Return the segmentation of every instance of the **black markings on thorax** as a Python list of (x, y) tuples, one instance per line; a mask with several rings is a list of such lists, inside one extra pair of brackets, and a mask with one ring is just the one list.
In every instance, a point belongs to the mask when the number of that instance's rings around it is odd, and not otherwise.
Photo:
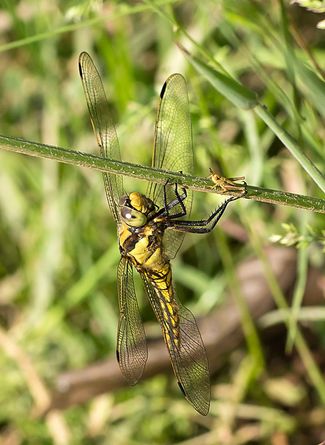
[(129, 237), (125, 240), (122, 246), (120, 246), (122, 251), (125, 253), (128, 253), (134, 249), (136, 245), (139, 240), (139, 238), (138, 234), (134, 233), (131, 233)]

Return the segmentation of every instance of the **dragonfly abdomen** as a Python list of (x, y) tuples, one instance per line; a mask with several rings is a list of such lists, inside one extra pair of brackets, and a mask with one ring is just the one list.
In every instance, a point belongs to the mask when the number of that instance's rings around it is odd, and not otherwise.
[(179, 346), (180, 337), (179, 324), (179, 308), (176, 300), (175, 300), (172, 282), (172, 273), (169, 261), (159, 270), (147, 270), (146, 275), (156, 292), (162, 315), (160, 322), (161, 322), (162, 329), (165, 340), (168, 345), (173, 344), (177, 349)]
[[(169, 260), (164, 253), (162, 241), (163, 232), (158, 230), (157, 224), (148, 224), (135, 233), (126, 228), (120, 231), (120, 244), (122, 252), (131, 260), (133, 264), (140, 273), (144, 273), (156, 292), (162, 316), (158, 317), (161, 324), (165, 341), (169, 346), (172, 342), (175, 348), (179, 346), (179, 323), (178, 306), (174, 296), (174, 292), (172, 284), (172, 273)], [(128, 230), (128, 236), (124, 231)]]

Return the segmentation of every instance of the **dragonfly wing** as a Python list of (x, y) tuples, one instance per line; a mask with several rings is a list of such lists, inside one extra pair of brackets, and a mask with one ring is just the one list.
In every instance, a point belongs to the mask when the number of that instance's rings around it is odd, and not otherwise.
[[(89, 54), (83, 51), (79, 57), (79, 70), (84, 90), (93, 129), (100, 149), (100, 153), (103, 158), (108, 158), (117, 160), (121, 160), (118, 138), (113, 121), (110, 109), (103, 86), (100, 75)], [(120, 196), (124, 194), (123, 189), (122, 177), (121, 176), (104, 173), (104, 182), (106, 194), (109, 206), (115, 220), (119, 223), (118, 201)]]
[[(176, 171), (181, 171), (186, 174), (192, 174), (193, 170), (193, 154), (191, 124), (189, 108), (189, 103), (186, 82), (182, 75), (177, 73), (170, 76), (166, 81), (161, 90), (160, 99), (155, 128), (155, 139), (152, 166), (160, 169)], [(181, 245), (184, 237), (184, 233), (168, 231), (164, 235), (165, 250), (170, 259), (175, 256)], [(164, 207), (163, 192), (163, 185), (150, 183), (147, 195), (160, 207)], [(192, 193), (189, 189), (185, 204), (188, 216), (191, 213)], [(175, 199), (174, 186), (169, 186), (167, 196), (168, 201)], [(179, 206), (176, 206), (171, 213), (180, 211)]]
[(210, 380), (207, 355), (196, 321), (192, 313), (177, 300), (179, 321), (179, 339), (175, 338), (172, 327), (167, 324), (159, 300), (165, 298), (161, 293), (151, 285), (150, 279), (143, 274), (143, 278), (145, 285), (147, 295), (157, 318), (161, 325), (167, 347), (170, 355), (172, 366), (180, 387), (186, 398), (199, 413), (203, 415), (207, 415), (210, 407)]
[(117, 339), (117, 357), (121, 371), (128, 382), (132, 385), (136, 384), (141, 377), (147, 360), (147, 349), (145, 333), (141, 320), (135, 292), (133, 277), (133, 266), (127, 259), (122, 257), (119, 264), (117, 273), (118, 283), (118, 294), (120, 314)]
[(179, 380), (179, 385), (182, 391), (201, 415), (207, 415), (209, 411), (211, 394), (210, 393), (210, 378), (208, 365), (208, 361), (205, 348), (195, 319), (191, 311), (184, 306), (179, 305), (180, 331), (180, 348), (172, 345), (170, 351), (171, 357), (174, 353), (176, 358), (172, 363), (176, 374)]

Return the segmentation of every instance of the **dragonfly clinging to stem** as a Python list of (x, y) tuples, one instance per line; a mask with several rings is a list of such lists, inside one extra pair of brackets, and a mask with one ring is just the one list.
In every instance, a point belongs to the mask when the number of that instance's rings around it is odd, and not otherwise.
[[(122, 176), (104, 173), (104, 184), (109, 207), (118, 227), (119, 245), (121, 256), (117, 271), (119, 310), (120, 311), (117, 337), (117, 357), (122, 373), (130, 384), (135, 384), (141, 378), (147, 359), (146, 339), (136, 298), (133, 277), (134, 267), (142, 278), (147, 296), (162, 330), (163, 336), (169, 352), (171, 363), (179, 385), (186, 398), (200, 414), (207, 415), (210, 403), (210, 384), (208, 362), (205, 348), (193, 314), (178, 300), (173, 286), (170, 259), (174, 258), (180, 247), (186, 232), (199, 233), (208, 233), (213, 229), (229, 203), (239, 197), (230, 197), (205, 220), (199, 221), (187, 221), (181, 218), (190, 213), (193, 192), (178, 188), (176, 184), (158, 184), (150, 183), (146, 195), (136, 192), (126, 194), (123, 187)], [(167, 79), (162, 88), (155, 129), (155, 138), (152, 167), (166, 170), (181, 171), (186, 174), (191, 174), (193, 169), (193, 151), (188, 96), (185, 79), (179, 74), (173, 74)], [(110, 109), (100, 76), (89, 54), (82, 52), (79, 58), (79, 68), (92, 125), (95, 133), (102, 157), (121, 160), (119, 144)]]

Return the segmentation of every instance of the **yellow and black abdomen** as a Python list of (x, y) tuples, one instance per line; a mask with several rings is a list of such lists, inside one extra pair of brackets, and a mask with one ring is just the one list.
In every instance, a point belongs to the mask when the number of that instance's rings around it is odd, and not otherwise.
[[(164, 337), (167, 344), (173, 343), (177, 347), (179, 343), (179, 325), (178, 306), (174, 296), (172, 281), (172, 273), (170, 263), (168, 257), (164, 254), (162, 241), (163, 237), (163, 231), (158, 231), (155, 224), (147, 224), (147, 225), (135, 231), (131, 229), (126, 225), (121, 227), (119, 234), (120, 240), (120, 247), (121, 253), (129, 258), (136, 269), (145, 276), (155, 290), (157, 302), (153, 308), (159, 321), (161, 321)], [(159, 308), (160, 314), (156, 313)]]

